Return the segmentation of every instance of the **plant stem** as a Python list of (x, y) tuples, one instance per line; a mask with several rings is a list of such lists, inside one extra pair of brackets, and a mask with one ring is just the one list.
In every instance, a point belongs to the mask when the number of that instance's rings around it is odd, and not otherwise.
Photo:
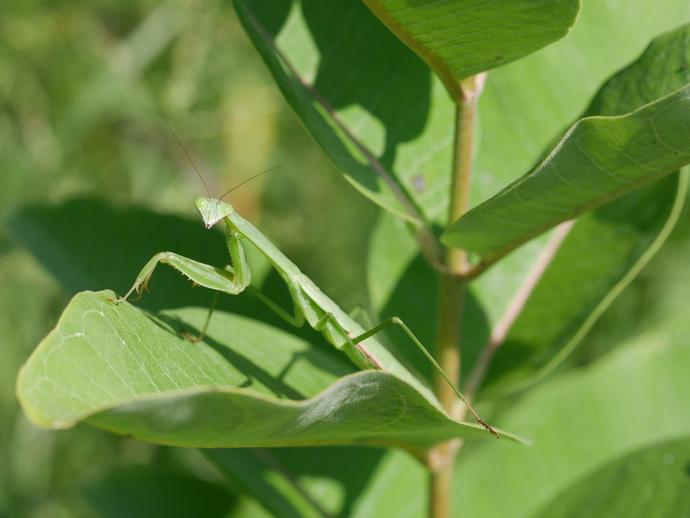
[[(468, 268), (467, 252), (457, 249), (447, 249), (445, 258), (448, 271), (440, 276), (439, 327), (437, 348), (438, 362), (457, 387), (460, 381), (461, 354), (460, 343), (460, 326), (463, 304), (465, 285), (462, 275)], [(455, 221), (469, 209), (469, 194), (477, 101), (483, 85), (485, 74), (480, 74), (462, 82), (463, 96), (457, 102), (453, 170), (450, 190), (449, 223)], [(455, 455), (460, 444), (459, 441), (451, 441), (435, 446), (430, 453), (428, 463), (431, 470), (430, 491), (430, 513), (433, 518), (447, 518), (451, 515), (452, 495), (452, 485)], [(437, 396), (444, 408), (451, 416), (454, 412), (456, 397), (452, 390), (438, 374), (435, 379), (435, 388)]]

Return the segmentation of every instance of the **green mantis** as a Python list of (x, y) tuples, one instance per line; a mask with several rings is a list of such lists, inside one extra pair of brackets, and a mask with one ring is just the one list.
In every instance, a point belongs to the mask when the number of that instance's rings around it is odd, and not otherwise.
[(201, 263), (172, 252), (161, 252), (152, 257), (141, 270), (129, 292), (121, 300), (125, 300), (134, 292), (139, 293), (146, 285), (157, 265), (161, 263), (171, 266), (196, 284), (221, 293), (236, 295), (250, 288), (251, 272), (244, 253), (243, 240), (247, 241), (257, 248), (270, 262), (286, 284), (293, 304), (292, 315), (257, 290), (253, 292), (269, 307), (294, 326), (302, 326), (305, 322), (323, 335), (328, 342), (344, 353), (361, 369), (381, 369), (391, 372), (415, 387), (431, 401), (436, 401), (430, 391), (411, 370), (391, 354), (375, 337), (377, 333), (390, 326), (399, 326), (432, 364), (468, 408), (480, 424), (498, 437), (497, 431), (483, 421), (427, 350), (402, 320), (397, 317), (390, 318), (369, 330), (365, 330), (322, 291), (262, 233), (238, 214), (230, 204), (217, 199), (202, 197), (196, 199), (195, 204), (207, 229), (220, 222), (224, 222), (227, 247), (232, 265), (220, 268)]
[[(239, 215), (229, 203), (221, 200), (235, 188), (269, 171), (265, 171), (248, 179), (228, 191), (219, 198), (200, 197), (195, 200), (195, 205), (207, 229), (221, 222), (225, 225), (226, 244), (232, 263), (224, 268), (214, 267), (182, 256), (172, 252), (161, 252), (153, 256), (145, 265), (137, 276), (132, 287), (121, 300), (125, 300), (134, 292), (140, 293), (146, 286), (157, 265), (161, 263), (171, 266), (196, 284), (217, 292), (200, 336), (204, 335), (219, 293), (237, 295), (249, 289), (263, 302), (285, 320), (296, 327), (300, 327), (306, 323), (315, 330), (321, 333), (328, 342), (348, 356), (355, 365), (362, 369), (379, 369), (392, 373), (412, 385), (431, 402), (438, 406), (438, 402), (430, 390), (411, 369), (395, 357), (374, 335), (391, 326), (399, 326), (415, 345), (431, 363), (480, 424), (497, 437), (498, 433), (482, 419), (425, 347), (399, 317), (389, 318), (369, 330), (365, 330), (324, 293), (258, 229)], [(251, 286), (251, 271), (244, 252), (243, 239), (257, 248), (276, 270), (287, 286), (293, 305), (292, 314), (286, 311), (262, 293)], [(208, 187), (183, 144), (172, 128), (167, 125), (196, 171), (208, 193)]]

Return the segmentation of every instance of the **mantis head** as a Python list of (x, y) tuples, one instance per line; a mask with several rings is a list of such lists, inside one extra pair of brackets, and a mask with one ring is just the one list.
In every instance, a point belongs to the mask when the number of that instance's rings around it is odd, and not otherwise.
[(205, 226), (208, 230), (219, 221), (230, 214), (234, 211), (233, 207), (229, 204), (213, 198), (199, 197), (195, 201), (195, 205), (202, 217)]

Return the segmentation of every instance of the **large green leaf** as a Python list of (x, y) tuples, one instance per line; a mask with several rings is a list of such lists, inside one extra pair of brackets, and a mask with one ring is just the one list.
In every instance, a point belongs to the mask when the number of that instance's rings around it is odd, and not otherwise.
[[(684, 27), (658, 38), (635, 63), (615, 76), (604, 86), (588, 112), (589, 116), (578, 121), (539, 165), (530, 172), (455, 222), (447, 229), (443, 239), (448, 245), (465, 248), (481, 255), (486, 262), (490, 263), (529, 239), (561, 222), (575, 217), (669, 173), (690, 162), (690, 150), (688, 146), (690, 102), (690, 54), (684, 42), (690, 29)], [(650, 76), (660, 80), (650, 81)]]
[(488, 437), (482, 426), (453, 421), (409, 385), (384, 371), (367, 371), (340, 378), (350, 367), (312, 348), (303, 341), (258, 322), (223, 313), (215, 314), (204, 344), (193, 345), (181, 336), (181, 329), (196, 331), (204, 321), (203, 309), (181, 310), (156, 316), (147, 314), (125, 302), (115, 305), (113, 292), (84, 292), (76, 295), (64, 312), (56, 329), (47, 336), (21, 371), (18, 382), (18, 395), (27, 415), (38, 425), (56, 428), (69, 427), (82, 420), (138, 439), (180, 446), (213, 447), (274, 446), (336, 444), (388, 444), (422, 448), (449, 437)]
[(585, 476), (570, 488), (560, 494), (536, 516), (552, 518), (581, 516), (585, 513), (591, 516), (628, 517), (671, 516), (686, 516), (690, 514), (690, 474), (688, 470), (690, 463), (690, 438), (686, 438), (662, 442), (641, 449), (627, 455)]
[(504, 0), (500, 1), (474, 0), (452, 0), (411, 2), (402, 0), (363, 0), (373, 12), (402, 40), (433, 68), (455, 100), (459, 97), (459, 81), (474, 74), (494, 68), (524, 56), (564, 36), (575, 21), (580, 5), (580, 0), (535, 1), (531, 0)]

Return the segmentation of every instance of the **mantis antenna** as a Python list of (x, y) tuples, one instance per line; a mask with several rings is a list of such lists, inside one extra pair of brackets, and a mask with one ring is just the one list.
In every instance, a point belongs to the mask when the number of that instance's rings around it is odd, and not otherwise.
[(202, 175), (191, 156), (187, 150), (183, 143), (167, 120), (163, 119), (163, 123), (164, 122), (183, 151), (186, 157), (189, 161), (202, 183), (209, 198), (211, 197), (210, 191)]
[(236, 185), (227, 191), (221, 196), (217, 200), (220, 201), (226, 196), (236, 189), (256, 178), (268, 173), (283, 168), (280, 166), (277, 166), (270, 168), (252, 176)]
[[(200, 179), (209, 198), (212, 197), (209, 189), (200, 171), (182, 141), (167, 120), (162, 119), (179, 145), (196, 173)], [(226, 196), (236, 189), (256, 178), (273, 171), (281, 169), (281, 166), (275, 166), (252, 176), (231, 188), (218, 198), (219, 202)]]

